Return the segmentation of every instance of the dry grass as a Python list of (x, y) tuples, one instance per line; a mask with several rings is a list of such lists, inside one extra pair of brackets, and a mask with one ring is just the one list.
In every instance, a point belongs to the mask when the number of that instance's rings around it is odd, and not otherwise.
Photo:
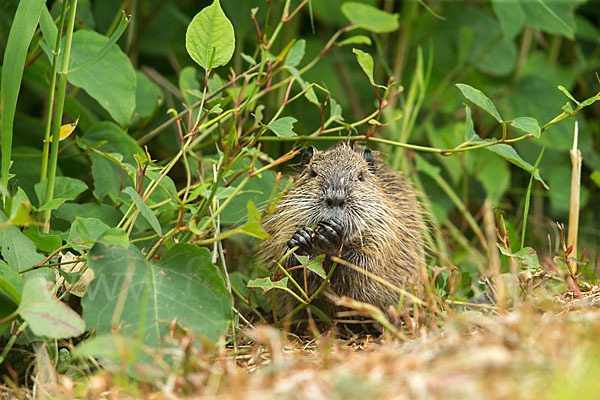
[[(379, 338), (365, 336), (343, 341), (335, 338), (330, 332), (312, 340), (305, 340), (265, 326), (246, 332), (248, 344), (238, 345), (236, 351), (231, 346), (191, 352), (188, 372), (170, 371), (153, 385), (136, 383), (128, 379), (122, 371), (100, 371), (94, 376), (74, 382), (60, 375), (52, 387), (35, 387), (39, 399), (47, 390), (59, 398), (174, 398), (273, 399), (364, 399), (368, 398), (421, 399), (598, 399), (600, 387), (600, 287), (596, 286), (587, 291), (583, 300), (569, 294), (544, 302), (544, 306), (523, 303), (505, 315), (488, 315), (472, 311), (460, 313), (451, 318), (438, 333), (422, 331), (416, 339), (403, 342), (383, 336)], [(32, 397), (32, 391), (11, 391), (6, 396)]]

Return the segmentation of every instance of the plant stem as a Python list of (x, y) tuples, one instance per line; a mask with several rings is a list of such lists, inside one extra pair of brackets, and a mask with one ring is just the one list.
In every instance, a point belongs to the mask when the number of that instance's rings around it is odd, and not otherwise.
[(18, 330), (12, 335), (11, 336), (1, 354), (0, 355), (0, 365), (2, 364), (5, 359), (6, 356), (11, 349), (19, 335), (22, 334), (28, 326), (28, 322), (23, 322), (20, 326)]
[(48, 161), (50, 142), (50, 137), (56, 87), (56, 79), (57, 75), (61, 41), (64, 25), (67, 7), (67, 1), (63, 1), (61, 11), (58, 30), (55, 44), (53, 61), (52, 66), (50, 87), (48, 101), (48, 107), (43, 146), (41, 171), (40, 182), (47, 178), (47, 174)]
[[(50, 159), (48, 173), (48, 180), (46, 192), (45, 203), (51, 201), (53, 197), (60, 137), (60, 132), (66, 92), (67, 80), (71, 46), (75, 19), (77, 4), (77, 0), (71, 0), (69, 11), (67, 18), (67, 27), (65, 37), (63, 58), (62, 59), (61, 70), (59, 74), (56, 106), (53, 117), (52, 126), (52, 138)], [(44, 211), (44, 230), (47, 234), (50, 229), (50, 225), (51, 209)]]
[[(582, 156), (580, 151), (578, 148), (578, 125), (575, 121), (573, 148), (569, 152), (572, 164), (571, 187), (570, 196), (569, 219), (567, 245), (572, 247), (571, 255), (577, 259), (578, 259), (577, 247), (578, 225), (579, 219), (580, 195)], [(572, 274), (575, 275), (577, 271), (577, 263), (572, 263), (573, 267)]]

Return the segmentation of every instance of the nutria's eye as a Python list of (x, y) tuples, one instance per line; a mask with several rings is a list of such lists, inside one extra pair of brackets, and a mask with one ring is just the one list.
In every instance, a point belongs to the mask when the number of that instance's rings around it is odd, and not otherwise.
[(308, 173), (310, 177), (316, 177), (317, 175), (317, 173), (313, 168), (309, 168), (309, 169)]
[(361, 172), (359, 172), (358, 176), (358, 180), (360, 181), (364, 181), (364, 178), (362, 170)]

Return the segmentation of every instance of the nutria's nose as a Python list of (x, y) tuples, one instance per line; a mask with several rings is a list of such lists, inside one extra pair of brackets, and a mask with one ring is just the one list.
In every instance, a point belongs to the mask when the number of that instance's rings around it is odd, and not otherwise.
[(345, 201), (345, 196), (343, 193), (337, 192), (333, 192), (335, 193), (329, 193), (325, 200), (328, 207), (340, 207), (344, 205)]

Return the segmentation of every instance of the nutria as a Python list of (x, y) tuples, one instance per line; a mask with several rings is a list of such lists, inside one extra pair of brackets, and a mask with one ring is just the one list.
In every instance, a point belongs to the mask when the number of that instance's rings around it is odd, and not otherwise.
[[(270, 265), (279, 260), (292, 248), (297, 247), (296, 254), (314, 257), (325, 253), (324, 268), (327, 273), (333, 264), (329, 257), (340, 254), (340, 258), (380, 277), (398, 287), (409, 286), (417, 275), (418, 266), (423, 264), (424, 256), (422, 210), (413, 189), (401, 174), (393, 170), (374, 152), (365, 147), (353, 146), (348, 142), (341, 142), (327, 150), (320, 151), (311, 146), (303, 153), (299, 171), (290, 190), (284, 195), (271, 216), (267, 218), (263, 228), (273, 237), (262, 244), (263, 259)], [(387, 312), (390, 306), (396, 307), (400, 296), (397, 292), (358, 271), (338, 264), (329, 282), (330, 289), (337, 295), (372, 304)], [(299, 303), (283, 290), (277, 290), (277, 315), (282, 316)], [(313, 302), (321, 309), (331, 313), (338, 309), (322, 295)], [(319, 287), (324, 280), (313, 273), (308, 273), (309, 296)], [(304, 286), (304, 269), (296, 268), (289, 273), (300, 285)], [(290, 268), (299, 264), (295, 257), (291, 256), (285, 260), (283, 267)]]

